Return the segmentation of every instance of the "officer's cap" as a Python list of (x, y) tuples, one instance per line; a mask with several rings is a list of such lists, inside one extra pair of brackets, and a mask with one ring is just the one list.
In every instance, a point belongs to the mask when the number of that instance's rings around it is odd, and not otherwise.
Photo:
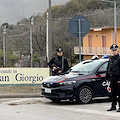
[(118, 49), (118, 46), (116, 44), (112, 44), (114, 45), (111, 45), (110, 49), (113, 50), (113, 51)]
[(60, 46), (56, 51), (60, 53), (63, 51), (63, 50)]

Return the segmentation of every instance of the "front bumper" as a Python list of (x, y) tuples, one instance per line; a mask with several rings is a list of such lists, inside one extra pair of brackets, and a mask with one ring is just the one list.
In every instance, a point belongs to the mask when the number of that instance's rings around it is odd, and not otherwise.
[[(63, 86), (55, 88), (50, 88), (42, 87), (42, 95), (46, 97), (46, 98), (53, 99), (62, 99), (60, 100), (64, 99), (62, 100), (66, 99), (70, 99), (75, 98), (75, 93), (74, 95), (75, 89), (74, 91), (74, 86)], [(46, 92), (47, 89), (51, 90), (48, 92)]]

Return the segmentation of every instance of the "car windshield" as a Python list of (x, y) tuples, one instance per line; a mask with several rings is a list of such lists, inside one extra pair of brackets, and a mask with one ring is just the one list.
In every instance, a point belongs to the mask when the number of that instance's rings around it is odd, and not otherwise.
[(79, 63), (71, 68), (70, 71), (71, 72), (75, 72), (84, 73), (88, 73), (93, 71), (100, 63), (100, 61), (96, 60), (93, 61), (91, 60), (87, 61), (86, 61)]

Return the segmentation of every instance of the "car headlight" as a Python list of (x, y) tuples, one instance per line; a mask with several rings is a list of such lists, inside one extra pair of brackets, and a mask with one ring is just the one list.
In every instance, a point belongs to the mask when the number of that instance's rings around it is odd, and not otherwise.
[(65, 82), (61, 82), (58, 84), (63, 85), (71, 85), (76, 83), (76, 81), (67, 81)]

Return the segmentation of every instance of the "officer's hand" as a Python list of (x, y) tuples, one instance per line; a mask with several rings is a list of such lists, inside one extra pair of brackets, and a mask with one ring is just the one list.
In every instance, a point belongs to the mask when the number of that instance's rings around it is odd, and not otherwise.
[(54, 67), (53, 66), (53, 70), (56, 70), (58, 68)]
[(62, 73), (61, 69), (60, 71), (59, 69), (58, 73)]
[(117, 82), (120, 83), (120, 81)]

